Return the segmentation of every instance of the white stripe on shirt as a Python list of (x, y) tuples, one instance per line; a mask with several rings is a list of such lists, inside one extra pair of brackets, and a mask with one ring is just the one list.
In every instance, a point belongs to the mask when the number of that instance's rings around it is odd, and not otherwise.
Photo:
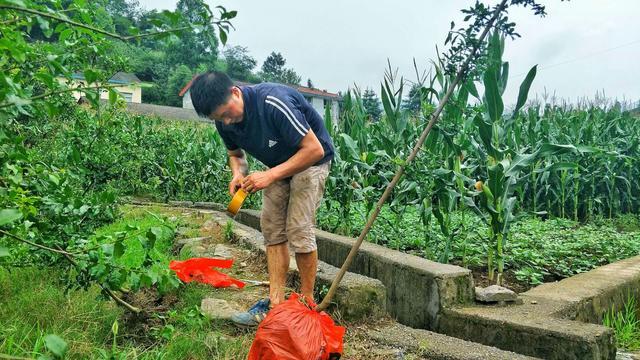
[(282, 112), (287, 118), (290, 122), (294, 128), (300, 135), (305, 136), (308, 131), (307, 129), (306, 129), (300, 125), (300, 127), (302, 127), (302, 131), (296, 124), (296, 123), (300, 124), (299, 123), (296, 118), (291, 119), (293, 118), (280, 106), (278, 104), (268, 100), (265, 100), (265, 104), (266, 103), (270, 104)]
[(287, 107), (285, 103), (279, 99), (273, 96), (267, 95), (267, 99), (274, 101), (280, 104), (288, 113), (290, 115), (289, 120), (293, 119), (295, 122), (305, 133), (308, 132), (308, 128), (307, 130), (302, 124), (295, 116), (291, 110)]

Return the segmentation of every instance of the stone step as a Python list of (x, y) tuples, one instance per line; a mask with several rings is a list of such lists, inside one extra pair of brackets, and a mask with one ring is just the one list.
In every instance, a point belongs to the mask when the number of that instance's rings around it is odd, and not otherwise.
[(533, 360), (537, 358), (527, 356), (463, 340), (432, 332), (427, 330), (415, 329), (402, 325), (396, 323), (391, 325), (382, 327), (368, 332), (369, 336), (378, 343), (405, 349), (412, 353), (420, 355), (421, 358), (433, 360), (484, 360), (488, 359), (495, 360)]

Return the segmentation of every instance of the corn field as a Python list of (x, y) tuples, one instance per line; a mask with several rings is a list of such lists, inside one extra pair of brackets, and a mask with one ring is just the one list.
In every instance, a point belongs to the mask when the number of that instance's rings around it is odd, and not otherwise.
[[(497, 270), (499, 283), (504, 265), (504, 249), (507, 243), (511, 224), (520, 214), (535, 214), (543, 218), (565, 218), (583, 222), (598, 218), (610, 218), (640, 211), (640, 120), (616, 105), (607, 107), (575, 107), (533, 104), (526, 105), (529, 90), (537, 71), (535, 65), (520, 85), (517, 105), (506, 113), (502, 97), (508, 84), (509, 63), (502, 60), (504, 40), (494, 33), (489, 43), (488, 60), (482, 74), (460, 86), (415, 162), (398, 185), (388, 205), (392, 226), (410, 209), (418, 213), (425, 238), (432, 221), (436, 221), (449, 245), (457, 235), (470, 231), (458, 215), (477, 218), (488, 226), (489, 233), (484, 235), (489, 241), (487, 265), (491, 279)], [(412, 113), (401, 106), (406, 84), (389, 66), (381, 87), (381, 95), (384, 114), (379, 122), (369, 122), (358, 88), (349, 91), (344, 98), (340, 121), (337, 126), (327, 122), (337, 148), (337, 156), (328, 184), (326, 207), (328, 212), (337, 211), (339, 220), (329, 230), (347, 234), (354, 234), (353, 211), (366, 218), (393, 175), (395, 168), (410, 151), (433, 109), (452, 81), (443, 72), (441, 62), (433, 64), (432, 76), (419, 81), (420, 111)], [(449, 249), (446, 245), (438, 261), (447, 262)], [(484, 94), (479, 93), (477, 84), (482, 86)]]

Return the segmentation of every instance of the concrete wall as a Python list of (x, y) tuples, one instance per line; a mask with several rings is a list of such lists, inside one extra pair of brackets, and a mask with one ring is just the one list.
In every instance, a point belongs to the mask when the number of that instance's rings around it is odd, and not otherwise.
[(190, 92), (190, 90), (187, 90), (187, 91), (182, 98), (182, 107), (186, 109), (194, 109), (191, 99)]
[(332, 120), (335, 126), (336, 124), (337, 126), (339, 119), (339, 102), (337, 101), (332, 101), (331, 106)]
[[(130, 95), (130, 100), (132, 101), (127, 101), (133, 103), (142, 103), (141, 96), (141, 88), (133, 86), (122, 85), (115, 88), (118, 92), (123, 93), (123, 97), (126, 100), (129, 96), (124, 96), (125, 93)], [(75, 79), (69, 83), (69, 86), (74, 87), (84, 87), (88, 86), (86, 82), (87, 81)], [(100, 100), (109, 100), (109, 94), (108, 90), (102, 90), (100, 93)], [(86, 95), (80, 91), (75, 91), (71, 92), (72, 96), (77, 100)], [(67, 83), (68, 80), (59, 76), (58, 80), (63, 83)]]
[[(316, 111), (320, 114), (322, 118), (324, 118), (325, 112), (325, 100), (322, 98), (312, 97), (310, 98), (306, 95), (305, 95), (312, 105)], [(328, 100), (331, 111), (332, 121), (334, 125), (337, 125), (339, 118), (339, 105), (338, 101)]]
[(310, 102), (314, 109), (322, 116), (324, 115), (324, 102), (322, 98), (320, 98), (312, 97)]
[[(139, 103), (138, 104), (142, 102), (141, 97), (141, 88), (139, 87), (125, 86), (120, 86), (122, 87), (118, 87), (115, 89), (121, 93), (126, 93), (131, 94), (131, 101), (126, 101), (128, 102), (135, 103)], [(106, 91), (101, 93), (101, 99), (108, 99), (108, 92)]]

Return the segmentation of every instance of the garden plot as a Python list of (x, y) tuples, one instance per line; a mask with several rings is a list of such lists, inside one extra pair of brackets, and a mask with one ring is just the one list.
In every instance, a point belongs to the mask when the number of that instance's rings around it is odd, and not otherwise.
[[(449, 265), (437, 264), (372, 244), (365, 243), (350, 270), (380, 279), (385, 285), (387, 292), (387, 310), (402, 323), (415, 327), (432, 329), (445, 334), (542, 358), (569, 359), (611, 359), (615, 357), (616, 347), (612, 330), (601, 325), (605, 313), (611, 309), (621, 309), (629, 295), (636, 296), (640, 288), (640, 258), (636, 257), (613, 263), (567, 279), (542, 285), (521, 294), (519, 304), (505, 307), (473, 305), (473, 290), (465, 290), (473, 284), (468, 270)], [(332, 263), (339, 263), (344, 257), (354, 239), (317, 231), (320, 259)], [(429, 277), (425, 276), (418, 280), (402, 286), (411, 290), (413, 296), (398, 296), (397, 287), (390, 292), (389, 284), (399, 285), (403, 283), (384, 274), (398, 274), (421, 267), (430, 268), (437, 275)], [(259, 212), (251, 210), (241, 210), (236, 220), (259, 230)], [(430, 300), (414, 301), (422, 305), (423, 309), (413, 309), (403, 316), (401, 303), (409, 298), (415, 299), (425, 295)], [(210, 203), (191, 203), (195, 207), (221, 209), (222, 205)], [(422, 286), (421, 282), (432, 285), (437, 291), (417, 291)], [(381, 263), (394, 269), (386, 272), (380, 270)], [(451, 277), (442, 272), (438, 275), (436, 269), (458, 275)]]

